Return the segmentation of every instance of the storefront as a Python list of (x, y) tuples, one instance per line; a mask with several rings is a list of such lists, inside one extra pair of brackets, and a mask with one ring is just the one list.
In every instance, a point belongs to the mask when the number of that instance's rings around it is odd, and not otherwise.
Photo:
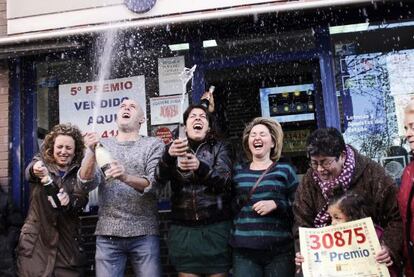
[[(306, 137), (316, 128), (330, 126), (340, 128), (349, 142), (366, 154), (382, 163), (397, 180), (402, 168), (407, 162), (407, 153), (402, 144), (401, 110), (404, 103), (414, 95), (414, 26), (413, 5), (405, 1), (304, 1), (303, 5), (296, 1), (268, 1), (269, 6), (251, 0), (248, 7), (207, 9), (204, 13), (184, 13), (162, 23), (144, 27), (132, 21), (99, 29), (76, 32), (57, 30), (54, 38), (48, 38), (40, 32), (37, 39), (26, 42), (20, 41), (11, 48), (10, 41), (3, 39), (3, 56), (9, 60), (10, 82), (10, 121), (11, 143), (10, 162), (13, 197), (25, 210), (28, 199), (28, 188), (23, 179), (23, 170), (38, 148), (42, 138), (59, 121), (70, 121), (87, 130), (102, 123), (101, 135), (107, 136), (113, 135), (111, 112), (119, 99), (128, 94), (128, 86), (136, 87), (146, 106), (148, 134), (170, 137), (170, 130), (176, 126), (178, 93), (183, 90), (177, 74), (182, 68), (197, 65), (192, 82), (188, 83), (189, 102), (197, 103), (204, 91), (213, 85), (220, 130), (233, 143), (238, 155), (243, 157), (239, 146), (244, 125), (256, 116), (270, 116), (281, 122), (285, 133), (283, 157), (294, 164), (300, 175), (307, 170), (305, 150)], [(106, 86), (103, 101), (92, 98), (95, 87)], [(99, 69), (102, 55), (108, 57), (109, 71), (102, 73)], [(101, 118), (89, 118), (97, 107), (108, 108)], [(12, 23), (14, 33), (27, 32), (17, 28), (22, 19)], [(99, 85), (98, 81), (104, 74), (106, 83)], [(174, 22), (180, 16), (187, 19)], [(160, 197), (168, 198), (168, 192)]]

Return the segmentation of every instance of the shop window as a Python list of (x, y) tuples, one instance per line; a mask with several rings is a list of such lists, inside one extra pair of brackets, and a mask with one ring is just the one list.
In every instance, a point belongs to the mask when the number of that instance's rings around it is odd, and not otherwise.
[[(281, 122), (285, 137), (282, 155), (283, 159), (292, 163), (296, 168), (299, 174), (305, 174), (308, 165), (302, 161), (306, 159), (305, 146), (307, 136), (317, 128), (317, 122), (316, 109), (320, 114), (320, 87), (313, 85), (318, 83), (318, 64), (314, 61), (293, 61), (269, 64), (249, 65), (240, 66), (236, 68), (210, 70), (206, 72), (206, 81), (216, 86), (215, 98), (217, 103), (217, 111), (221, 119), (221, 130), (231, 140), (239, 160), (244, 160), (244, 154), (241, 147), (241, 136), (245, 125), (254, 118), (259, 116), (272, 117)], [(269, 91), (267, 106), (263, 107), (260, 95), (264, 92)], [(270, 92), (286, 88), (285, 93), (275, 94)], [(300, 91), (299, 88), (312, 87), (311, 91)], [(263, 109), (269, 111), (264, 113)]]
[(383, 25), (367, 24), (366, 30), (362, 31), (333, 35), (337, 81), (338, 100), (340, 104), (342, 128), (346, 142), (354, 146), (362, 153), (380, 162), (387, 169), (389, 174), (397, 180), (401, 177), (402, 169), (407, 161), (407, 147), (403, 142), (404, 131), (403, 122), (403, 110), (408, 101), (414, 98), (414, 43), (412, 35), (414, 29), (412, 21), (404, 24), (395, 24)]
[(78, 82), (87, 81), (90, 75), (90, 70), (87, 66), (84, 57), (79, 56), (71, 59), (67, 58), (66, 53), (60, 53), (60, 59), (52, 59), (47, 56), (45, 61), (41, 61), (35, 62), (36, 73), (36, 99), (37, 107), (36, 111), (37, 117), (37, 129), (38, 137), (41, 141), (53, 126), (59, 123), (59, 85), (64, 84)]

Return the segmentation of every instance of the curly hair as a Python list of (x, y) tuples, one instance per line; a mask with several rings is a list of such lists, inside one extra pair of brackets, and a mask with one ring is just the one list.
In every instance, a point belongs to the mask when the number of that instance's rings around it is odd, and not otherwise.
[(323, 128), (315, 130), (309, 137), (307, 141), (307, 149), (306, 147), (308, 158), (312, 156), (321, 156), (334, 157), (339, 158), (341, 154), (345, 151), (346, 148), (343, 136), (337, 129), (330, 127), (332, 128)]
[(242, 139), (242, 146), (248, 160), (251, 161), (253, 160), (252, 154), (249, 148), (248, 141), (250, 133), (254, 126), (261, 124), (267, 127), (270, 133), (272, 140), (275, 145), (271, 150), (270, 155), (270, 159), (273, 161), (278, 161), (281, 155), (283, 144), (283, 137), (284, 137), (282, 128), (280, 124), (276, 121), (268, 118), (261, 117), (257, 117), (252, 120), (245, 128), (243, 132)]
[(80, 164), (83, 158), (84, 154), (84, 143), (82, 134), (78, 127), (69, 123), (65, 124), (61, 124), (55, 125), (52, 129), (46, 136), (41, 148), (41, 154), (44, 160), (44, 162), (53, 164), (55, 161), (53, 154), (56, 137), (60, 135), (69, 136), (73, 138), (75, 143), (75, 155), (72, 164), (76, 163)]

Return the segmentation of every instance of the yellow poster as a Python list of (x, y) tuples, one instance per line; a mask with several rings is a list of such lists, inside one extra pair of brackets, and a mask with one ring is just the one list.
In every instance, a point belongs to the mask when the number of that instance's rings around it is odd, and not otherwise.
[(304, 277), (346, 277), (350, 276), (373, 277), (390, 277), (387, 266), (377, 263), (375, 257), (380, 249), (380, 244), (371, 218), (363, 219), (321, 228), (299, 228), (300, 246), (300, 250), (304, 260), (302, 267)]

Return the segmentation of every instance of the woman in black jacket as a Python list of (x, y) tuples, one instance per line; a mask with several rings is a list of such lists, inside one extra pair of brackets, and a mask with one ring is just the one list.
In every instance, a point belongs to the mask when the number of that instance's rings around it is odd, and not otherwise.
[(225, 277), (231, 266), (231, 255), (228, 243), (231, 225), (231, 209), (230, 204), (232, 187), (231, 182), (232, 158), (230, 145), (215, 138), (210, 131), (210, 115), (205, 107), (198, 105), (192, 105), (183, 114), (187, 139), (175, 139), (166, 149), (157, 169), (156, 176), (158, 182), (165, 184), (170, 181), (172, 192), (171, 200), (172, 208), (172, 223), (169, 233), (169, 251), (171, 260), (180, 277), (204, 275), (218, 277)]

